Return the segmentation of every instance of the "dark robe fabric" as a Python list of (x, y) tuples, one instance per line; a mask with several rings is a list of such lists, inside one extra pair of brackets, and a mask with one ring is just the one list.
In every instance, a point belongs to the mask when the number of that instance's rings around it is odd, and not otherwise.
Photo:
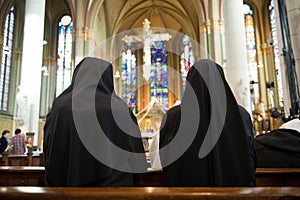
[(300, 134), (298, 131), (289, 129), (277, 129), (265, 134), (256, 136), (255, 138), (257, 155), (257, 167), (276, 168), (276, 167), (281, 168), (291, 168), (295, 167), (296, 168), (300, 167)]
[(8, 144), (7, 140), (3, 135), (0, 139), (0, 154), (2, 154), (5, 150), (6, 149)]
[(257, 161), (256, 148), (254, 134), (254, 130), (253, 125), (250, 114), (249, 113), (243, 106), (239, 105), (239, 108), (244, 126), (245, 130), (245, 133), (247, 137), (249, 146), (250, 154), (251, 167), (253, 176), (253, 186), (256, 183), (255, 174), (257, 166)]
[[(223, 74), (222, 68), (211, 60), (204, 59), (195, 63), (188, 73), (187, 80), (191, 85), (191, 87), (187, 87), (183, 96), (181, 105), (171, 108), (166, 114), (163, 120), (160, 132), (160, 157), (164, 172), (166, 173), (168, 186), (253, 186), (255, 178), (254, 170), (251, 161), (249, 146), (243, 123), (238, 105)], [(177, 134), (179, 134), (180, 124), (183, 120), (183, 110), (184, 106), (193, 108), (197, 106), (187, 104), (190, 92), (194, 91), (196, 96), (200, 114), (196, 136), (185, 152), (174, 162), (168, 165), (168, 160), (171, 154), (177, 151), (180, 145), (174, 146), (162, 153), (162, 148), (172, 142)], [(214, 85), (216, 80), (221, 77), (225, 90), (224, 101), (226, 97), (227, 108), (224, 114), (225, 119), (223, 128), (221, 130), (220, 136), (210, 152), (205, 156), (200, 159), (199, 152), (200, 148), (205, 139), (209, 126), (216, 126), (219, 122), (211, 119), (212, 113), (212, 107), (221, 113), (222, 108), (218, 105), (212, 105), (212, 101), (209, 93), (208, 86), (210, 84)], [(201, 67), (206, 77), (206, 81), (198, 71)], [(183, 133), (188, 137), (192, 133), (188, 130)], [(193, 115), (187, 115), (188, 121), (194, 117)]]
[[(48, 114), (44, 128), (44, 155), (46, 182), (47, 186), (103, 186), (108, 187), (129, 186), (133, 186), (135, 181), (141, 178), (142, 173), (133, 173), (129, 171), (125, 172), (111, 167), (110, 164), (113, 163), (118, 166), (126, 166), (126, 169), (134, 168), (137, 162), (146, 172), (146, 160), (140, 132), (137, 123), (136, 118), (128, 107), (114, 92), (112, 65), (108, 62), (95, 58), (85, 58), (75, 67), (71, 85), (59, 96), (55, 99), (51, 110)], [(114, 144), (126, 152), (121, 158), (112, 156), (112, 151), (109, 146), (103, 141), (96, 139), (99, 133), (88, 123), (92, 120), (93, 112), (96, 113), (96, 119), (103, 131), (106, 137)], [(116, 113), (126, 113), (129, 115), (120, 115), (122, 121), (129, 126), (125, 129), (131, 131), (130, 135), (121, 128), (114, 119), (113, 111)], [(97, 156), (102, 154), (109, 158), (112, 163), (102, 163)], [(88, 116), (82, 122), (80, 127), (76, 126), (76, 117)], [(129, 152), (137, 153), (141, 153), (138, 161)], [(93, 154), (87, 145), (89, 144), (97, 148), (91, 150), (100, 154)], [(89, 102), (93, 102), (96, 106), (90, 110)], [(85, 138), (89, 143), (85, 144), (81, 138)], [(91, 94), (95, 95), (95, 99), (89, 99)], [(84, 129), (83, 135), (79, 135), (79, 131)], [(71, 106), (76, 103), (77, 107)], [(111, 106), (114, 101), (114, 107)]]

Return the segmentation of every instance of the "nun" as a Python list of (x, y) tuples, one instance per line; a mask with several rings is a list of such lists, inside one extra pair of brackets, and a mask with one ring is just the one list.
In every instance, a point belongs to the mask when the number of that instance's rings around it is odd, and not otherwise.
[(299, 118), (295, 118), (283, 124), (277, 129), (273, 130), (266, 134), (258, 135), (255, 139), (256, 145), (257, 159), (257, 163), (258, 167), (275, 168), (273, 167), (282, 168), (300, 168), (300, 122)]
[(111, 63), (97, 58), (86, 57), (75, 68), (71, 84), (62, 94), (55, 99), (51, 110), (48, 114), (44, 128), (44, 142), (43, 144), (44, 154), (46, 185), (60, 187), (66, 186), (79, 187), (108, 187), (133, 186), (135, 182), (139, 180), (147, 169), (147, 165), (140, 131), (135, 117), (127, 105), (114, 93), (113, 74), (113, 69)]
[(170, 109), (166, 114), (163, 120), (160, 131), (160, 153), (161, 163), (166, 176), (166, 181), (168, 186), (204, 186), (208, 187), (215, 186), (255, 186), (255, 171), (253, 161), (250, 151), (249, 142), (238, 105), (234, 96), (225, 78), (221, 66), (210, 60), (204, 59), (195, 63), (193, 67), (189, 70), (187, 78), (187, 85), (182, 100), (181, 104)]

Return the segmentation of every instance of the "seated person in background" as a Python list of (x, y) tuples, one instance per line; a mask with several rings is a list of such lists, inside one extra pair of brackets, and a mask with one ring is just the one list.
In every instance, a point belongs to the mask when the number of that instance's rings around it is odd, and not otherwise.
[(259, 135), (255, 138), (256, 143), (257, 159), (257, 167), (265, 167), (269, 168), (276, 167), (280, 168), (291, 167), (289, 168), (296, 167), (294, 168), (300, 167), (300, 119), (294, 119), (285, 123), (277, 129), (265, 134)]
[[(127, 105), (114, 93), (113, 76), (113, 69), (111, 63), (95, 58), (86, 58), (78, 64), (74, 72), (71, 85), (58, 97), (54, 101), (53, 106), (47, 117), (46, 123), (44, 127), (44, 140), (43, 144), (46, 182), (47, 186), (99, 186), (108, 187), (133, 186), (135, 181), (141, 177), (142, 173), (135, 173), (131, 170), (137, 168), (139, 172), (147, 172), (147, 164), (140, 131), (135, 117)], [(118, 152), (123, 151), (121, 156)], [(139, 157), (134, 154), (133, 153), (139, 154)], [(101, 134), (105, 134), (103, 138)]]
[[(253, 169), (248, 142), (240, 111), (237, 103), (225, 78), (221, 67), (211, 60), (202, 60), (194, 64), (188, 73), (187, 80), (191, 86), (187, 85), (183, 96), (181, 105), (173, 107), (167, 112), (162, 124), (160, 132), (160, 153), (161, 163), (167, 177), (167, 184), (170, 186), (251, 186), (255, 185), (255, 169)], [(175, 153), (180, 157), (174, 161), (172, 157)], [(221, 84), (223, 87), (223, 93), (219, 94)], [(185, 144), (191, 139), (189, 146)], [(220, 102), (225, 102), (223, 107)], [(203, 149), (209, 150), (203, 153)], [(200, 112), (200, 117), (196, 114)], [(173, 141), (178, 144), (173, 145)], [(196, 102), (193, 102), (193, 97)]]
[(16, 129), (15, 132), (15, 136), (12, 137), (11, 141), (11, 145), (12, 149), (11, 154), (22, 155), (24, 154), (26, 150), (26, 146), (25, 135), (23, 134), (21, 134), (21, 129)]
[(8, 138), (8, 134), (11, 132), (8, 130), (4, 130), (2, 133), (2, 137), (0, 139), (0, 154), (1, 154), (8, 150), (9, 147), (7, 139)]

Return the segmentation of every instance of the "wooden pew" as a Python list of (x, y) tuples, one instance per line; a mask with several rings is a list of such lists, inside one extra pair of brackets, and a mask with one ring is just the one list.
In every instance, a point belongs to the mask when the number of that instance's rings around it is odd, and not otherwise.
[[(256, 185), (259, 186), (300, 186), (300, 168), (257, 168), (256, 173)], [(146, 174), (144, 178), (137, 183), (137, 186), (162, 186), (166, 184), (166, 180), (165, 175), (162, 170), (156, 170), (154, 171), (150, 171)]]
[[(44, 186), (44, 175), (45, 171), (44, 167), (11, 167), (13, 166), (7, 167), (0, 166), (0, 186), (20, 186), (24, 185), (31, 186)], [(300, 168), (258, 168), (256, 172), (256, 182), (257, 186), (300, 186)], [(166, 182), (165, 175), (162, 170), (154, 170), (147, 173), (143, 179), (136, 183), (136, 187), (158, 187), (165, 186)]]
[(0, 186), (45, 186), (45, 180), (44, 176), (45, 172), (45, 168), (43, 167), (36, 167), (30, 166), (32, 167), (24, 166), (1, 166), (0, 169)]
[(149, 200), (162, 199), (183, 200), (185, 199), (192, 200), (196, 199), (201, 200), (289, 200), (300, 199), (300, 187), (251, 187), (253, 188), (245, 187), (216, 187), (212, 188), (198, 187), (184, 187), (180, 188), (158, 187), (122, 188), (60, 188), (38, 187), (0, 187), (0, 199), (11, 200), (41, 200), (39, 199), (48, 200), (64, 200), (68, 199), (77, 200), (77, 199), (84, 200), (113, 200), (117, 199), (132, 200), (140, 200), (145, 199)]
[(166, 184), (166, 177), (165, 173), (161, 170), (148, 170), (148, 172), (142, 179), (138, 181), (135, 185), (139, 187), (145, 187), (149, 186), (154, 187), (165, 186)]
[(256, 173), (256, 182), (257, 186), (300, 186), (300, 168), (257, 168)]
[(26, 155), (22, 155), (4, 154), (0, 155), (0, 166), (42, 166), (44, 165), (43, 160), (43, 154), (41, 153), (33, 153)]

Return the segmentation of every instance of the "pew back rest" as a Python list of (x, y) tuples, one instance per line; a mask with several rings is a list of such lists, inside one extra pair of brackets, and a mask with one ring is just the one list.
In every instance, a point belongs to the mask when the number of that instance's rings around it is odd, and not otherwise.
[(94, 200), (98, 199), (105, 200), (119, 199), (132, 200), (138, 200), (145, 199), (149, 200), (156, 199), (170, 199), (174, 200), (193, 199), (208, 200), (212, 199), (221, 200), (248, 200), (252, 199), (259, 200), (283, 200), (300, 199), (300, 187), (242, 187), (238, 188), (226, 187), (204, 188), (184, 187), (180, 188), (158, 187), (123, 188), (60, 188), (38, 187), (0, 187), (0, 199), (13, 200), (41, 200), (39, 199), (48, 200), (53, 200), (68, 199), (77, 200), (75, 199)]
[(42, 166), (44, 165), (43, 160), (43, 153), (33, 153), (25, 155), (21, 155), (5, 154), (0, 155), (0, 166)]
[(29, 166), (0, 166), (0, 186), (45, 186), (45, 168), (43, 167), (35, 166), (37, 167)]
[[(11, 166), (0, 166), (0, 186), (44, 186), (45, 184), (44, 178), (45, 174), (45, 167)], [(258, 168), (256, 172), (256, 186), (294, 186), (300, 187), (300, 168)], [(149, 171), (142, 180), (136, 183), (136, 186), (141, 187), (160, 187), (166, 185), (165, 174), (160, 170), (153, 171)]]
[(300, 186), (300, 168), (257, 168), (256, 173), (256, 185), (259, 186)]

